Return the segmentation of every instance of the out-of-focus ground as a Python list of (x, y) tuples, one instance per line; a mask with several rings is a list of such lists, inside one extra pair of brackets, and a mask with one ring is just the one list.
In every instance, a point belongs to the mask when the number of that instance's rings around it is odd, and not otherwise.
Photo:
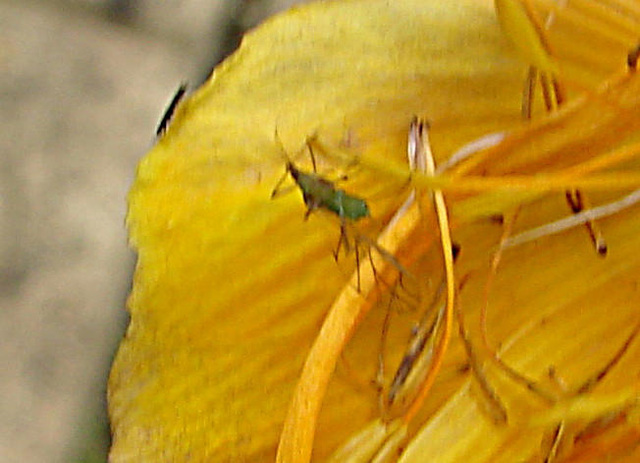
[(127, 193), (138, 161), (153, 144), (156, 125), (179, 83), (186, 81), (197, 87), (217, 61), (234, 49), (243, 31), (295, 0), (33, 0), (0, 0), (0, 285), (0, 461), (5, 463), (105, 461), (108, 442), (105, 393), (109, 365), (128, 320), (125, 309), (135, 257), (127, 247), (124, 223)]

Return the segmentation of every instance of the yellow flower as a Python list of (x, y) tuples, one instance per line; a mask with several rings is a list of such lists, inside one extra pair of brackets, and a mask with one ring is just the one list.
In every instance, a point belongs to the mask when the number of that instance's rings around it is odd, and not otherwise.
[[(499, 18), (514, 48), (502, 34), (491, 2), (480, 0), (353, 0), (310, 4), (270, 20), (246, 37), (240, 50), (218, 68), (209, 82), (180, 105), (167, 131), (141, 163), (129, 199), (128, 227), (139, 259), (130, 300), (131, 323), (117, 355), (108, 385), (113, 437), (110, 461), (310, 461), (403, 461), (472, 462), (637, 460), (640, 447), (638, 316), (640, 220), (632, 201), (618, 202), (640, 185), (638, 166), (640, 118), (640, 74), (627, 66), (627, 55), (639, 37), (640, 4), (633, 0), (577, 2), (561, 6), (549, 1), (497, 1)], [(310, 148), (324, 189), (335, 201), (338, 191), (367, 201), (369, 217), (340, 216), (308, 190), (304, 201), (287, 164), (312, 175)], [(410, 123), (416, 115), (429, 121), (432, 152), (441, 171), (410, 170), (406, 157)], [(614, 204), (591, 224), (561, 230), (555, 221), (571, 214), (564, 192), (570, 189), (573, 206)], [(528, 75), (536, 84), (529, 96), (531, 120), (521, 118), (522, 92)], [(427, 151), (426, 132), (411, 141), (424, 156)], [(523, 232), (550, 223), (547, 228), (525, 243)], [(606, 258), (594, 250), (593, 241), (608, 247)], [(321, 207), (304, 220), (306, 208), (315, 201)], [(454, 265), (449, 237), (461, 251)]]

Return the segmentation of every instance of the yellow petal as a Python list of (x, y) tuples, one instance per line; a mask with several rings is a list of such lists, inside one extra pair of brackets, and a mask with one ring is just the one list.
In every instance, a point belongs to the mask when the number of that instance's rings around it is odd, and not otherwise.
[[(405, 143), (410, 120), (418, 113), (431, 121), (435, 157), (441, 162), (464, 144), (486, 133), (513, 131), (505, 143), (490, 148), (440, 179), (415, 175), (417, 187), (442, 186), (452, 212), (454, 238), (464, 249), (456, 273), (469, 279), (459, 297), (470, 327), (477, 327), (489, 263), (503, 229), (487, 215), (507, 212), (527, 200), (515, 232), (567, 214), (561, 196), (540, 196), (540, 191), (567, 187), (604, 167), (586, 169), (582, 163), (620, 148), (623, 139), (637, 133), (637, 76), (626, 75), (608, 87), (593, 85), (585, 100), (532, 127), (517, 130), (523, 71), (507, 51), (489, 2), (464, 0), (452, 5), (434, 0), (353, 0), (312, 4), (270, 20), (245, 38), (241, 49), (216, 70), (211, 80), (180, 106), (166, 134), (141, 163), (129, 199), (128, 226), (139, 257), (130, 303), (131, 323), (113, 366), (109, 386), (109, 405), (114, 438), (111, 461), (273, 461), (302, 366), (315, 337), (331, 341), (318, 358), (317, 387), (297, 399), (303, 405), (314, 402), (314, 412), (301, 417), (306, 442), (289, 452), (324, 460), (353, 434), (380, 416), (378, 391), (369, 384), (376, 376), (383, 323), (390, 303), (394, 318), (383, 353), (387, 377), (403, 353), (414, 322), (421, 316), (412, 303), (396, 303), (363, 259), (362, 279), (368, 278), (373, 306), (367, 318), (351, 276), (356, 264), (353, 253), (333, 260), (341, 222), (328, 211), (319, 211), (304, 222), (305, 206), (299, 191), (270, 198), (288, 160), (279, 147), (280, 139), (295, 164), (310, 172), (312, 164), (302, 149), (306, 138), (316, 134), (327, 152), (317, 153), (321, 174), (350, 177), (341, 188), (368, 201), (373, 217), (354, 224), (352, 232), (374, 240), (409, 193)], [(492, 341), (510, 343), (504, 361), (541, 379), (551, 363), (568, 383), (578, 382), (610, 358), (629, 335), (635, 319), (632, 305), (638, 248), (633, 210), (626, 210), (602, 225), (612, 252), (605, 262), (593, 254), (581, 228), (506, 252), (491, 292), (488, 324)], [(560, 412), (504, 379), (500, 369), (487, 373), (518, 426), (495, 429), (481, 409), (483, 403), (460, 370), (465, 361), (460, 341), (456, 341), (422, 411), (407, 433), (412, 440), (403, 459), (433, 454), (436, 462), (465, 455), (473, 462), (509, 446), (504, 455), (531, 455), (539, 449), (544, 427)], [(406, 292), (417, 291), (423, 307), (442, 278), (441, 252), (430, 202), (425, 200), (410, 227), (392, 229), (398, 247), (392, 249), (399, 262), (412, 262)], [(559, 176), (527, 195), (510, 197), (490, 190), (510, 185), (508, 175), (521, 174), (528, 189), (540, 169)], [(627, 387), (622, 365), (638, 377), (632, 344), (615, 370), (598, 386), (603, 394)], [(341, 308), (346, 330), (318, 332), (328, 310), (344, 292), (351, 292), (351, 302)], [(373, 433), (388, 445), (385, 459), (401, 446), (399, 428)], [(596, 403), (582, 405), (582, 421), (595, 422), (611, 410)], [(388, 259), (373, 251), (376, 267), (393, 267)], [(473, 189), (475, 183), (488, 173), (495, 184)], [(560, 416), (576, 421), (577, 411), (567, 405)], [(589, 341), (599, 347), (576, 360)], [(631, 390), (624, 405), (634, 411)], [(522, 434), (529, 427), (538, 430), (533, 437)], [(580, 335), (559, 347), (578, 328)], [(611, 94), (620, 97), (607, 107)]]
[(526, 2), (522, 2), (518, 0), (496, 0), (495, 3), (497, 15), (507, 36), (511, 38), (514, 44), (524, 56), (529, 64), (543, 71), (555, 74), (558, 72), (557, 63), (555, 62), (549, 49), (549, 44), (544, 40), (543, 27), (536, 19), (535, 13), (531, 10)]

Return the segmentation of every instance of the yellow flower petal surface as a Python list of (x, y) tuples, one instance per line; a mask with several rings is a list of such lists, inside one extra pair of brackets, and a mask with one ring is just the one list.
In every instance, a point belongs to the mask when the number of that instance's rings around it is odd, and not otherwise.
[[(110, 412), (114, 433), (112, 461), (259, 461), (273, 458), (288, 401), (308, 348), (329, 305), (347, 280), (355, 264), (353, 256), (343, 257), (337, 265), (332, 256), (339, 234), (339, 221), (323, 211), (304, 221), (305, 208), (298, 192), (269, 198), (286, 164), (275, 136), (275, 131), (291, 157), (304, 169), (311, 170), (307, 155), (299, 153), (307, 137), (315, 133), (358, 154), (374, 147), (384, 146), (388, 156), (404, 163), (407, 125), (416, 112), (424, 114), (441, 127), (437, 152), (444, 157), (456, 146), (498, 126), (518, 123), (510, 110), (518, 102), (520, 79), (514, 62), (495, 52), (504, 46), (489, 2), (461, 1), (454, 9), (438, 1), (372, 1), (324, 2), (293, 10), (268, 22), (246, 37), (241, 48), (215, 71), (211, 81), (180, 105), (166, 134), (140, 164), (130, 197), (128, 223), (132, 242), (139, 256), (130, 303), (131, 323), (114, 364), (109, 387)], [(399, 201), (403, 184), (375, 181), (364, 173), (325, 159), (322, 169), (329, 175), (350, 174), (346, 189), (357, 187), (359, 196), (377, 195), (380, 200), (371, 203), (373, 220), (364, 228), (379, 229)], [(364, 407), (362, 398), (346, 392), (350, 399), (327, 422), (336, 424)], [(335, 433), (318, 442), (317, 455), (331, 451), (342, 437)], [(511, 101), (496, 96), (511, 88)]]
[[(496, 176), (566, 173), (568, 183), (588, 173), (565, 172), (621, 148), (637, 134), (638, 78), (624, 70), (626, 38), (618, 41), (620, 78), (601, 85), (601, 76), (613, 73), (609, 59), (591, 75), (588, 71), (597, 60), (576, 60), (562, 38), (573, 33), (571, 13), (553, 45), (562, 72), (588, 94), (554, 115), (527, 128), (518, 115), (525, 71), (502, 36), (490, 1), (351, 0), (310, 4), (272, 19), (247, 36), (239, 50), (218, 68), (208, 82), (180, 105), (166, 133), (141, 162), (129, 199), (128, 227), (138, 260), (129, 307), (132, 319), (109, 376), (109, 407), (114, 439), (110, 457), (113, 462), (273, 461), (300, 371), (329, 309), (346, 287), (360, 304), (352, 277), (356, 264), (353, 249), (334, 258), (342, 224), (336, 215), (322, 209), (305, 218), (306, 206), (290, 175), (276, 188), (289, 160), (307, 173), (313, 169), (304, 141), (315, 135), (326, 151), (315, 151), (319, 174), (330, 179), (348, 176), (338, 187), (367, 200), (372, 216), (348, 225), (349, 238), (360, 235), (375, 239), (410, 192), (406, 151), (408, 124), (416, 114), (430, 120), (434, 154), (440, 163), (465, 143), (490, 132), (509, 132), (505, 142), (480, 153), (450, 171), (453, 181)], [(638, 420), (633, 386), (638, 381), (638, 343), (631, 342), (613, 369), (584, 397), (564, 392), (559, 382), (570, 392), (619, 352), (636, 324), (638, 227), (633, 208), (601, 222), (611, 250), (605, 261), (593, 253), (582, 227), (505, 251), (488, 295), (488, 335), (505, 362), (556, 392), (561, 399), (552, 405), (516, 384), (484, 356), (487, 378), (507, 407), (508, 425), (498, 427), (467, 368), (461, 342), (456, 338), (419, 417), (389, 439), (407, 436), (407, 442), (393, 443), (392, 449), (406, 447), (402, 461), (519, 461), (542, 455), (555, 425), (564, 421), (571, 439), (563, 458), (594, 445), (625, 453)], [(373, 384), (382, 357), (385, 380), (402, 357), (413, 326), (442, 279), (442, 256), (433, 208), (425, 196), (420, 225), (404, 234), (395, 258), (411, 264), (401, 286), (374, 281), (375, 304), (366, 318), (356, 320), (354, 336), (342, 352), (330, 382), (311, 392), (322, 405), (318, 421), (312, 416), (313, 460), (322, 461), (362, 428), (377, 442), (396, 429), (380, 429), (380, 392)], [(448, 192), (443, 188), (451, 214), (453, 239), (463, 247), (455, 272), (463, 286), (458, 297), (473, 341), (480, 346), (479, 323), (490, 262), (504, 228), (491, 214), (510, 214), (522, 204), (514, 234), (569, 213), (561, 195), (525, 192), (521, 194)], [(370, 456), (376, 452), (360, 440), (352, 454)], [(625, 174), (637, 167), (637, 156), (616, 169)], [(605, 427), (607, 415), (630, 425)], [(613, 200), (620, 195), (600, 193), (593, 202)], [(386, 337), (382, 336), (388, 312), (392, 319)], [(332, 359), (322, 375), (333, 373)], [(549, 380), (549, 366), (558, 374)]]

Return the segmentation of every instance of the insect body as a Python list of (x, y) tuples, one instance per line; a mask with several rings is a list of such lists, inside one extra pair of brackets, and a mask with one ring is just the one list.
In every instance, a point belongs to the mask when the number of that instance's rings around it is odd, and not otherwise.
[[(338, 216), (340, 220), (340, 235), (336, 249), (333, 253), (334, 258), (337, 262), (340, 251), (343, 245), (346, 252), (350, 252), (350, 244), (347, 231), (348, 222), (354, 222), (360, 219), (370, 216), (369, 208), (365, 200), (349, 194), (343, 190), (336, 188), (334, 183), (316, 173), (316, 163), (311, 144), (307, 140), (307, 145), (315, 172), (305, 172), (299, 169), (287, 158), (285, 174), (272, 192), (271, 197), (274, 198), (278, 193), (278, 188), (286, 176), (290, 175), (302, 193), (304, 202), (307, 208), (305, 219), (315, 210), (324, 209)], [(356, 264), (359, 269), (359, 257), (358, 242), (365, 237), (355, 236), (354, 240), (356, 256)], [(370, 245), (384, 254), (383, 250), (379, 248), (373, 241)], [(360, 289), (360, 282), (358, 276), (358, 292)]]
[(333, 183), (314, 173), (306, 173), (301, 171), (290, 162), (287, 162), (287, 170), (290, 174), (302, 192), (307, 211), (305, 218), (314, 210), (323, 208), (336, 214), (342, 220), (347, 219), (355, 221), (370, 215), (369, 209), (365, 200), (354, 196), (349, 195), (343, 190), (337, 189)]

